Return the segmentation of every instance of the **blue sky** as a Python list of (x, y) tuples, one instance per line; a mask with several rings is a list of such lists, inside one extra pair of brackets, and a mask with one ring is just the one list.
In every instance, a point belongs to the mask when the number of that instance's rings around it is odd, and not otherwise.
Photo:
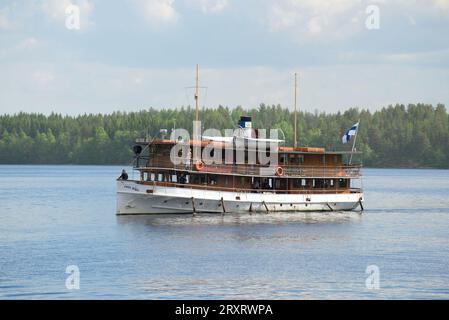
[[(116, 1), (72, 0), (29, 0), (25, 1), (0, 1), (0, 113), (33, 112), (73, 114), (88, 112), (108, 113), (118, 110), (138, 110), (149, 107), (164, 108), (193, 104), (192, 91), (185, 88), (193, 85), (195, 65), (200, 63), (202, 92), (202, 105), (213, 107), (218, 105), (254, 107), (262, 103), (293, 106), (293, 72), (300, 73), (299, 102), (301, 110), (334, 112), (352, 107), (366, 107), (374, 109), (393, 103), (449, 103), (449, 0), (381, 0), (373, 1), (351, 0), (131, 0)], [(66, 8), (72, 4), (79, 8), (80, 30), (66, 28)], [(373, 13), (365, 11), (370, 4), (379, 8), (379, 29), (368, 29), (365, 22)]]

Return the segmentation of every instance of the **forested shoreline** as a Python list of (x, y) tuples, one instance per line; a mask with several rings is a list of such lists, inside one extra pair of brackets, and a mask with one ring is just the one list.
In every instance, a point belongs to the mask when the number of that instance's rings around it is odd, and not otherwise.
[[(149, 109), (137, 112), (115, 112), (107, 115), (97, 114), (87, 114), (76, 116), (65, 116), (53, 113), (49, 115), (30, 113), (22, 113), (0, 116), (0, 164), (128, 164), (132, 156), (131, 147), (135, 138), (158, 135), (160, 129), (185, 128), (191, 132), (195, 111), (188, 106), (176, 109)], [(334, 113), (302, 112), (298, 113), (298, 135), (301, 146), (313, 146), (324, 147), (328, 150), (350, 150), (350, 144), (342, 144), (341, 137), (354, 123), (360, 120), (360, 124), (357, 142), (357, 150), (363, 151), (363, 165), (373, 167), (418, 167), (449, 168), (449, 116), (444, 105), (412, 104), (407, 105), (397, 104), (374, 112), (364, 109), (351, 108), (343, 112)], [(293, 112), (286, 108), (261, 104), (258, 108), (249, 109), (220, 107), (201, 110), (202, 128), (228, 129), (235, 128), (240, 115), (252, 115), (254, 127), (267, 129), (280, 128), (286, 134), (286, 145), (293, 145)]]

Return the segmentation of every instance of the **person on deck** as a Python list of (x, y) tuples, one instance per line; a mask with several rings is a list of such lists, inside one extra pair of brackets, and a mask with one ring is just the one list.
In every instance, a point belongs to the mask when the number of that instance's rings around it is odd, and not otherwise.
[(125, 169), (123, 169), (121, 174), (118, 178), (118, 180), (128, 180), (128, 175)]

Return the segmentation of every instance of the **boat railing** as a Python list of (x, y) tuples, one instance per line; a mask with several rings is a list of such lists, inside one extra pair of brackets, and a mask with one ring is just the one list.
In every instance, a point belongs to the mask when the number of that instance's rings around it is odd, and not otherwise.
[[(267, 166), (248, 164), (206, 164), (202, 163), (201, 165), (195, 164), (191, 161), (185, 162), (180, 164), (176, 164), (151, 160), (144, 166), (139, 167), (139, 169), (158, 170), (171, 170), (195, 172), (202, 172), (212, 174), (246, 175), (253, 176), (283, 176), (295, 178), (307, 178), (314, 177), (318, 178), (322, 177), (343, 178), (359, 178), (362, 174), (361, 165), (321, 166), (297, 165), (284, 165), (280, 164), (276, 166)], [(283, 169), (278, 170), (279, 167)]]

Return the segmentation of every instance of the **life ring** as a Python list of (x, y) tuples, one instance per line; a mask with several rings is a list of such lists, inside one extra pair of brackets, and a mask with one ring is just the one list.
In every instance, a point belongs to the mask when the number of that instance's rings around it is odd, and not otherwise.
[(277, 167), (276, 171), (276, 175), (279, 176), (283, 176), (284, 174), (284, 169), (281, 167)]
[(344, 170), (340, 170), (337, 172), (337, 176), (339, 177), (343, 177), (346, 176), (346, 172)]
[(202, 161), (198, 161), (195, 165), (195, 169), (198, 171), (200, 171), (204, 170), (205, 166), (203, 162)]

